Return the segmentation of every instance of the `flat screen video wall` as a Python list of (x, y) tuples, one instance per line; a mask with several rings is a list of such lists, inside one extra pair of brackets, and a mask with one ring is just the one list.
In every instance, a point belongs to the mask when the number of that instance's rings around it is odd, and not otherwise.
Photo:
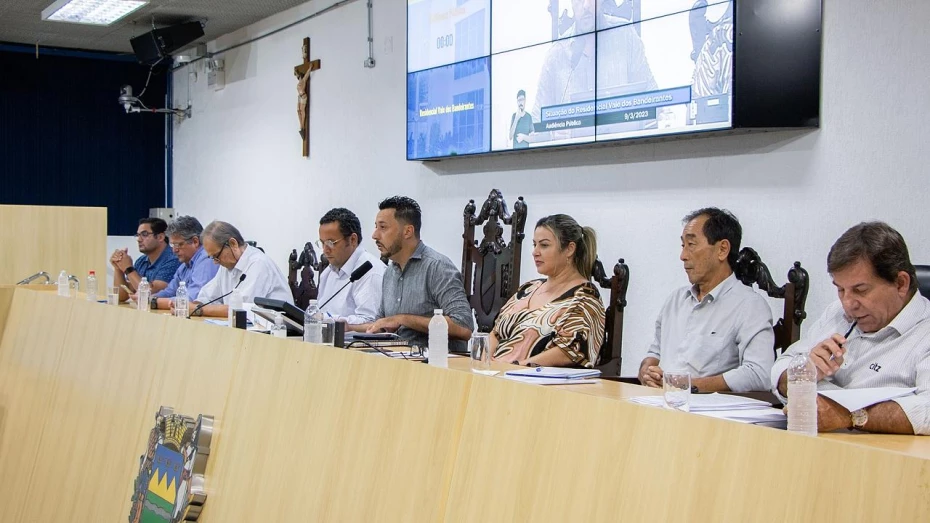
[(408, 0), (407, 85), (407, 159), (415, 160), (726, 129), (733, 126), (732, 107), (734, 37), (733, 0), (708, 1), (682, 0)]

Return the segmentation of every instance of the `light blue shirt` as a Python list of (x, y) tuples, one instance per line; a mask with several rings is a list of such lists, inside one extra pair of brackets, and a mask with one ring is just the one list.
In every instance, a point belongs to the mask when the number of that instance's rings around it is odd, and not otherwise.
[(656, 322), (655, 337), (646, 356), (659, 359), (663, 370), (687, 370), (694, 377), (722, 376), (730, 390), (736, 392), (765, 391), (770, 389), (770, 375), (774, 359), (774, 339), (771, 310), (764, 298), (754, 290), (740, 282), (732, 274), (698, 301), (696, 287), (685, 287), (674, 292), (666, 301)]
[(175, 298), (180, 282), (185, 282), (188, 292), (188, 297), (190, 301), (196, 300), (202, 287), (216, 275), (219, 266), (209, 259), (201, 245), (188, 263), (180, 263), (173, 277), (166, 288), (153, 295), (158, 298)]

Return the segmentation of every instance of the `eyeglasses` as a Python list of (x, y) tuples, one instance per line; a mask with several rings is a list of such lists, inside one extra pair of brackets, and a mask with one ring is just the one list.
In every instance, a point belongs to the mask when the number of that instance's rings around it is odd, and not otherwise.
[(169, 243), (169, 245), (172, 249), (177, 250), (181, 249), (185, 244), (188, 244), (192, 242), (192, 239), (187, 239), (183, 241), (178, 243)]
[(222, 255), (223, 251), (228, 245), (229, 244), (223, 244), (223, 245), (220, 251), (215, 255), (208, 255), (208, 258), (213, 261), (215, 261)]
[(138, 239), (139, 238), (146, 239), (150, 237), (155, 235), (155, 233), (148, 231), (143, 231), (134, 235), (134, 237)]
[(338, 242), (342, 241), (342, 239), (332, 240), (323, 240), (319, 239), (315, 242), (318, 247), (322, 248), (327, 247), (331, 249), (335, 247)]

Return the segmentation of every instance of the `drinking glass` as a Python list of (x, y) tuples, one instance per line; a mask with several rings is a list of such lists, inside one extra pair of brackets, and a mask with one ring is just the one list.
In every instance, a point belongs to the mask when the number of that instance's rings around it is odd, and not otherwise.
[(107, 289), (107, 303), (110, 305), (119, 305), (119, 295), (120, 287), (116, 286), (108, 286)]
[(497, 373), (491, 370), (491, 359), (489, 337), (488, 333), (474, 333), (470, 339), (468, 345), (471, 361), (471, 367), (472, 371), (481, 374), (492, 375)]
[(663, 381), (664, 399), (666, 408), (688, 412), (690, 411), (691, 380), (690, 373), (686, 371), (671, 371), (667, 370), (663, 372)]

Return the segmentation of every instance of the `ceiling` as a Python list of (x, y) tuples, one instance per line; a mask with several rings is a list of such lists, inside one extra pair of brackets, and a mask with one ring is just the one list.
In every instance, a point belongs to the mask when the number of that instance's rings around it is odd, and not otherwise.
[(246, 26), (277, 13), (307, 2), (303, 0), (150, 0), (148, 4), (113, 24), (106, 27), (46, 21), (41, 20), (41, 12), (55, 0), (0, 0), (0, 42), (16, 43), (52, 47), (132, 53), (130, 39), (150, 31), (154, 20), (156, 28), (189, 21), (204, 21), (205, 36), (199, 41), (206, 42)]

